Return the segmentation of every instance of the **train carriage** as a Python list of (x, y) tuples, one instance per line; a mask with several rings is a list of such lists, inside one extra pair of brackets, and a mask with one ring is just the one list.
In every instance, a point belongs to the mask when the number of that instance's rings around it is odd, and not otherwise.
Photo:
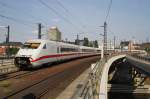
[(20, 68), (32, 68), (42, 66), (43, 64), (50, 63), (58, 61), (71, 59), (86, 56), (96, 55), (100, 54), (98, 50), (100, 49), (96, 48), (88, 47), (76, 45), (60, 42), (46, 40), (36, 39), (34, 40), (30, 40), (25, 43), (20, 49), (17, 54), (15, 58), (15, 65)]

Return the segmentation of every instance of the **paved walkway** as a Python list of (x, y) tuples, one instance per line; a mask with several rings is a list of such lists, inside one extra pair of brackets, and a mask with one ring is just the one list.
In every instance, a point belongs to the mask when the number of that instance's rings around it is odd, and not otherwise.
[(86, 80), (88, 76), (89, 72), (90, 69), (87, 69), (87, 70), (83, 72), (80, 76), (71, 83), (65, 90), (61, 93), (60, 94), (56, 99), (71, 99), (74, 94), (75, 93), (77, 89), (77, 85), (86, 83), (83, 81), (87, 81)]

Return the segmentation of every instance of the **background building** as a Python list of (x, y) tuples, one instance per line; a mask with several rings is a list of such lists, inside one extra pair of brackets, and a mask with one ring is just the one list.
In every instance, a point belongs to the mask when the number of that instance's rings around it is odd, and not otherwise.
[(85, 46), (98, 48), (98, 41), (97, 40), (93, 41), (88, 41), (90, 40), (86, 37), (85, 37), (81, 40), (77, 39), (75, 40), (75, 44), (78, 45)]
[[(6, 54), (8, 50), (10, 55), (15, 55), (19, 49), (23, 44), (20, 42), (11, 42), (7, 43), (3, 42), (5, 43), (0, 43), (0, 57), (2, 55), (6, 55)], [(9, 51), (8, 49), (9, 46)]]
[(144, 50), (149, 52), (150, 50), (150, 43), (141, 43), (143, 44), (134, 43), (131, 41), (122, 41), (120, 44), (121, 50), (124, 51), (131, 51), (140, 50)]
[(48, 39), (50, 40), (57, 41), (61, 41), (61, 33), (56, 26), (52, 27), (48, 30)]
[(121, 41), (120, 45), (121, 49), (121, 51), (129, 51), (133, 50), (133, 42), (129, 41)]
[(142, 43), (141, 45), (141, 49), (144, 50), (149, 54), (150, 54), (150, 42), (145, 42), (147, 43)]

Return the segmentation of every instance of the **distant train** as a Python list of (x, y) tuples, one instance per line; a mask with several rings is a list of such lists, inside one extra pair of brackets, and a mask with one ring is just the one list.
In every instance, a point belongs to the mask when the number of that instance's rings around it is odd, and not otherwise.
[(82, 46), (70, 44), (61, 42), (52, 41), (46, 40), (36, 39), (34, 40), (30, 40), (25, 43), (20, 49), (15, 57), (14, 64), (21, 69), (30, 68), (38, 67), (44, 65), (42, 64), (50, 63), (58, 61), (71, 59), (76, 58), (80, 58), (80, 57), (96, 55), (100, 54), (100, 49), (96, 48)]

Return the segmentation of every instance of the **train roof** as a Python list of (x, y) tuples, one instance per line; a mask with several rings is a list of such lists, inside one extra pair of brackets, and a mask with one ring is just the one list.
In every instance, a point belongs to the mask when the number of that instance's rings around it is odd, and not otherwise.
[(40, 43), (51, 43), (56, 44), (57, 42), (58, 45), (62, 45), (63, 47), (63, 45), (75, 47), (79, 47), (77, 45), (65, 43), (63, 42), (54, 41), (48, 40), (36, 39), (31, 39), (33, 40), (28, 40), (27, 42)]
[(55, 43), (55, 41), (46, 40), (38, 39), (33, 39), (31, 40), (26, 41), (28, 42), (32, 42), (37, 43), (37, 42), (41, 43), (45, 43), (50, 42)]
[(55, 43), (56, 45), (56, 43), (63, 46), (67, 46), (76, 47), (80, 47), (82, 49), (93, 49), (98, 50), (100, 48), (89, 47), (85, 46), (81, 46), (72, 44), (64, 43), (65, 42), (60, 42), (48, 40), (36, 39), (31, 39), (33, 40), (29, 40), (26, 42), (31, 42), (38, 43), (36, 42), (41, 43)]
[(80, 49), (89, 49), (100, 50), (100, 48), (89, 47), (85, 46), (80, 46)]

